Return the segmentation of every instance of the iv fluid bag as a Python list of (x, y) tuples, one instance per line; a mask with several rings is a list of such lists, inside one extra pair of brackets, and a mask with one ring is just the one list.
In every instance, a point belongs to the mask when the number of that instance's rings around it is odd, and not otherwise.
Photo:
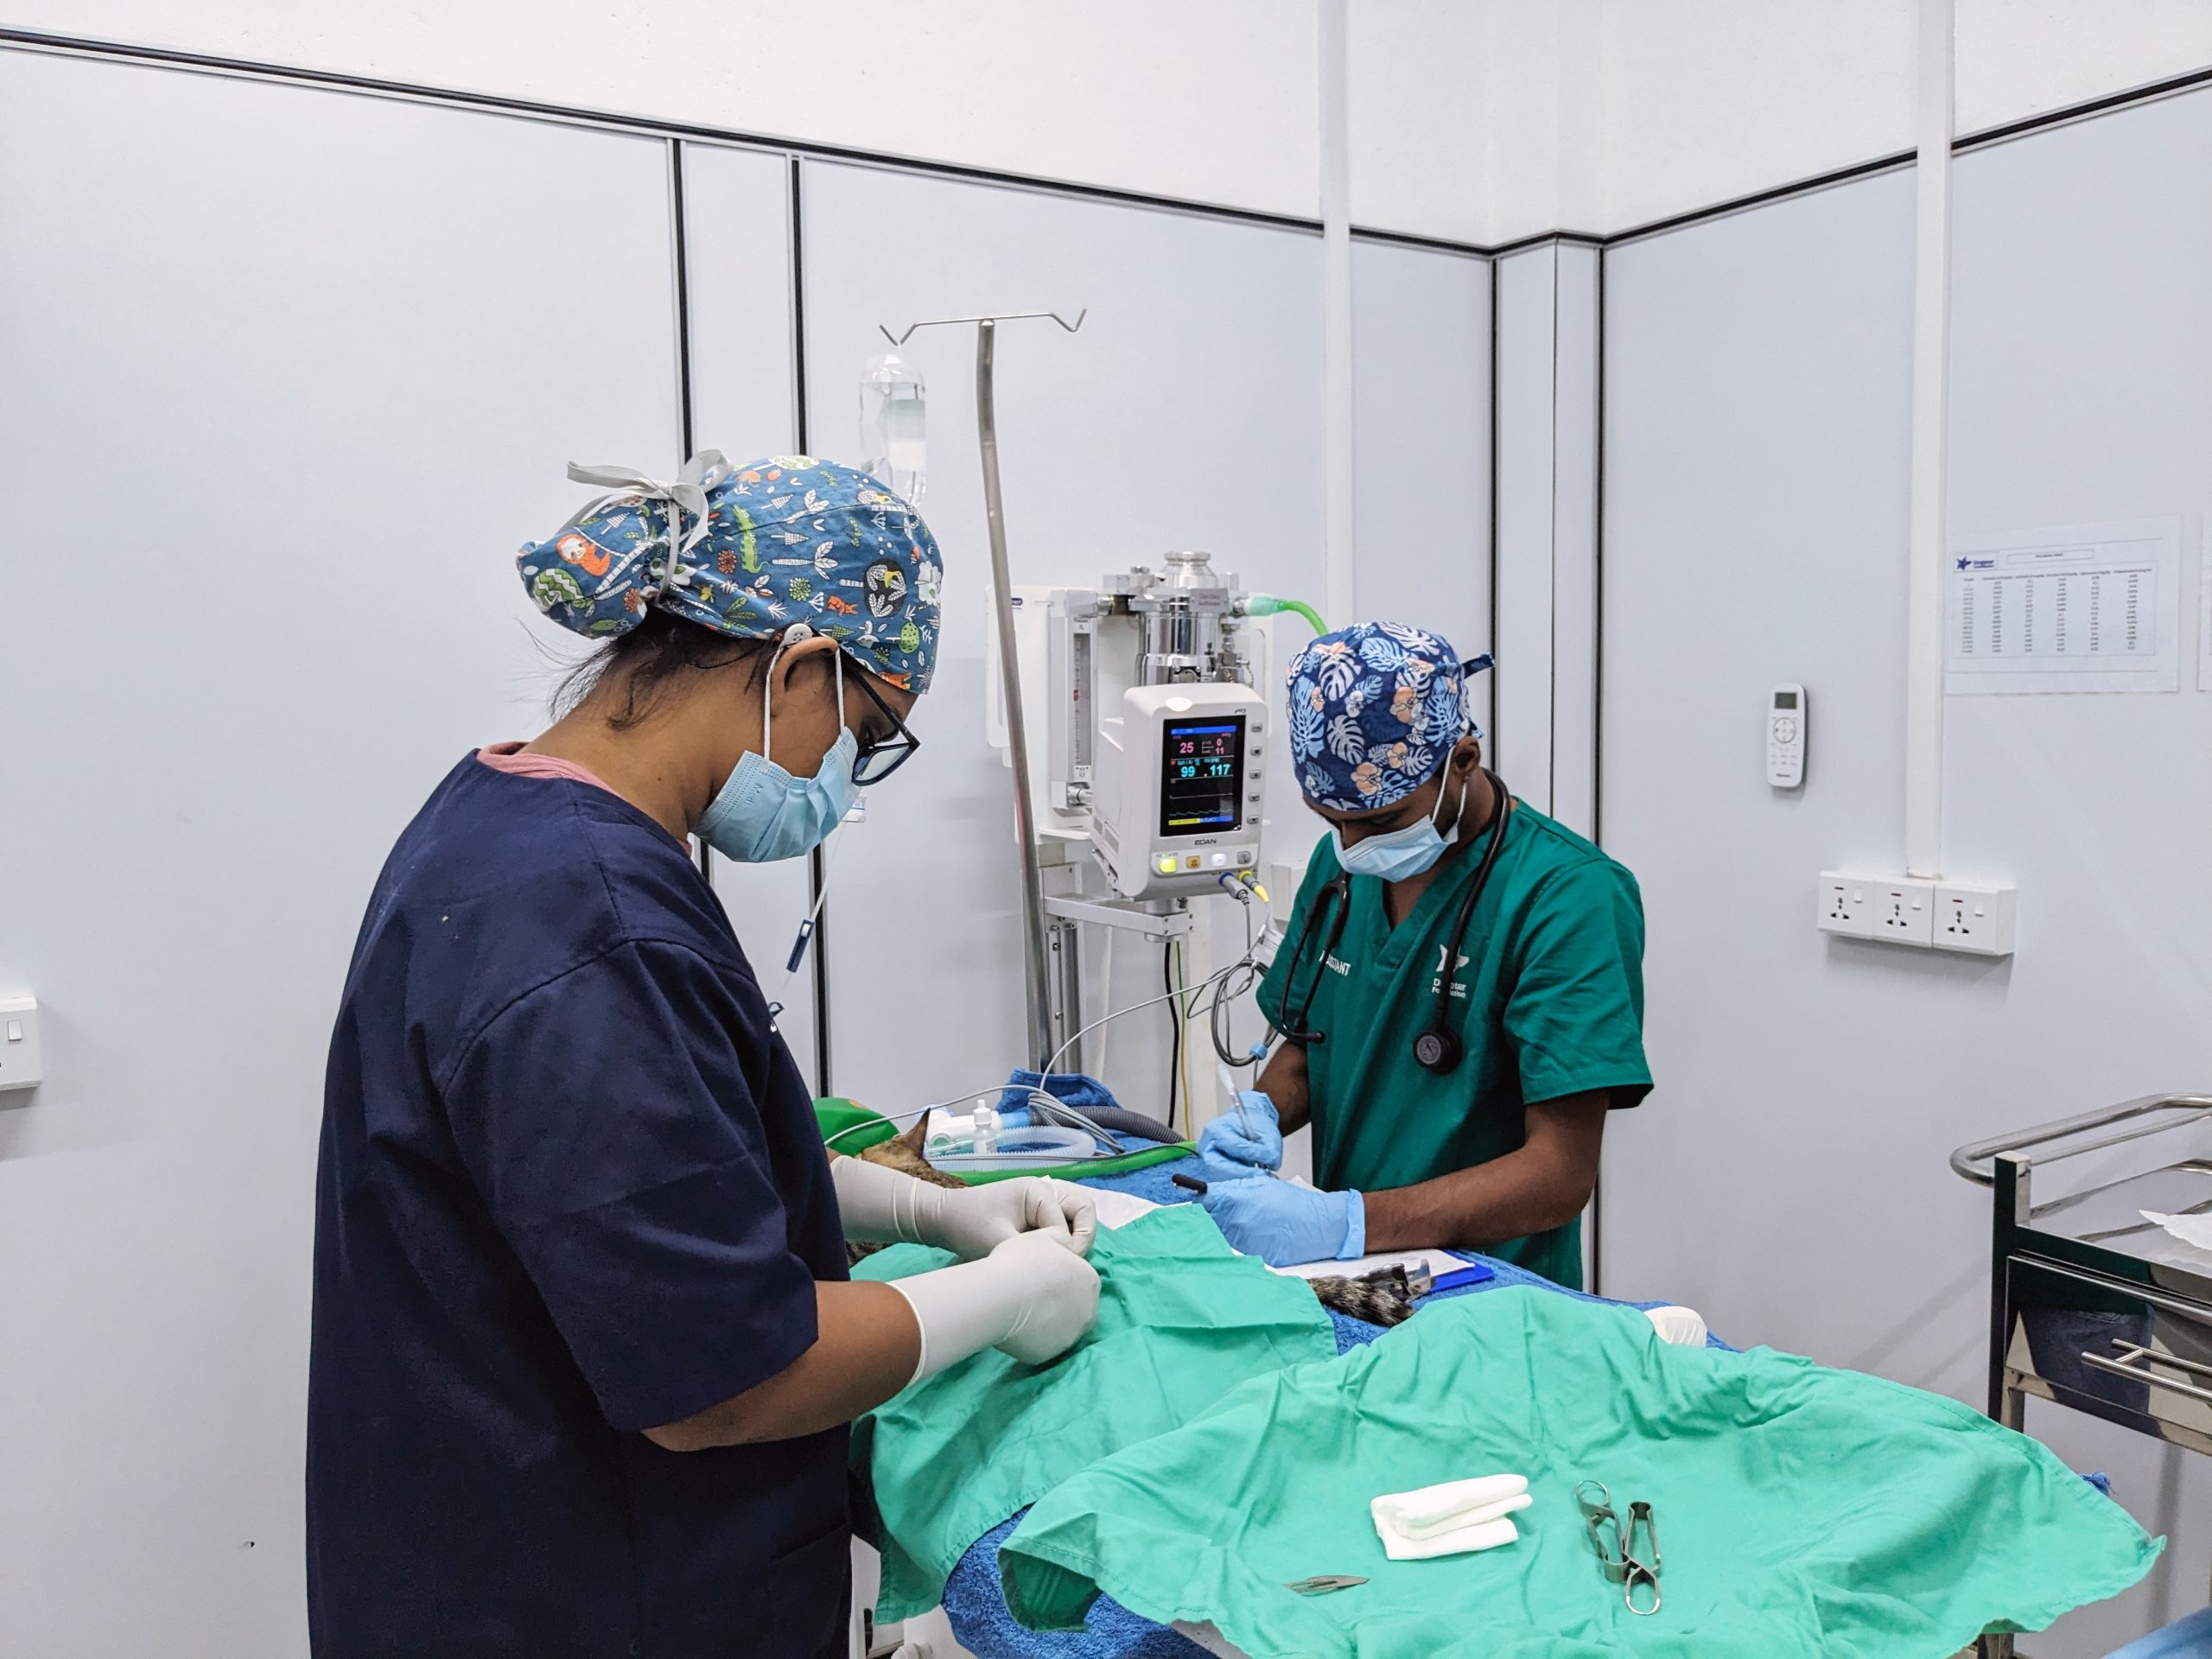
[(925, 410), (924, 378), (918, 368), (893, 353), (871, 358), (864, 367), (860, 387), (861, 466), (911, 505), (918, 504), (925, 488)]

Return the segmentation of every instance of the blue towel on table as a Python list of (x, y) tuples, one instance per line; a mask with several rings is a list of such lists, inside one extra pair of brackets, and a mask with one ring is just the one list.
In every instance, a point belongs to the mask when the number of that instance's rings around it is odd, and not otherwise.
[[(2208, 1608), (2112, 1653), (2107, 1659), (2202, 1659), (2212, 1653), (2212, 1608)], [(1104, 1649), (1109, 1652), (1141, 1653), (1151, 1659), (1155, 1649)], [(1155, 1651), (1164, 1656), (1174, 1649), (1160, 1649)], [(1184, 1648), (1198, 1652), (1186, 1642)]]

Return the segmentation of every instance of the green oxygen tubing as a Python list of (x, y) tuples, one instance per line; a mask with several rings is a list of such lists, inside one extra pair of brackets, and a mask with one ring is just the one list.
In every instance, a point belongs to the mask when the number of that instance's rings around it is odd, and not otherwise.
[(1302, 601), (1265, 594), (1252, 594), (1247, 603), (1248, 613), (1255, 616), (1265, 616), (1284, 612), (1295, 613), (1306, 620), (1317, 636), (1328, 632), (1321, 618), (1311, 606)]

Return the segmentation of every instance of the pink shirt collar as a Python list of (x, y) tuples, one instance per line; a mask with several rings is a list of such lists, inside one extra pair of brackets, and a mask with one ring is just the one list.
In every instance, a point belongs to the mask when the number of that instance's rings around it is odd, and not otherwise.
[(543, 754), (522, 753), (524, 745), (518, 741), (486, 745), (477, 751), (477, 759), (494, 770), (512, 775), (535, 779), (566, 780), (582, 784), (615, 793), (610, 786), (589, 770), (573, 762)]

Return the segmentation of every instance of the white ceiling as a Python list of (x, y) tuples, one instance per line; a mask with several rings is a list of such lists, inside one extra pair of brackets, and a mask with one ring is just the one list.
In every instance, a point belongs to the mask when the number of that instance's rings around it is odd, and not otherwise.
[[(1336, 0), (1126, 0), (1087, 7), (991, 0), (918, 8), (907, 0), (10, 0), (8, 22), (23, 27), (712, 125), (1311, 218), (1318, 213), (1319, 150), (1315, 5)], [(1353, 219), (1361, 225), (1488, 244), (1556, 228), (1607, 232), (1909, 148), (1915, 0), (1344, 0)], [(2212, 0), (1958, 0), (1959, 119), (1971, 130), (2212, 65)]]
[[(1353, 0), (1350, 60), (1354, 216), (1358, 223), (1492, 244), (1554, 228), (1607, 233), (1910, 149), (1916, 9), (1913, 0)], [(1961, 131), (1981, 130), (2212, 65), (2212, 0), (1956, 0), (1957, 115)]]

